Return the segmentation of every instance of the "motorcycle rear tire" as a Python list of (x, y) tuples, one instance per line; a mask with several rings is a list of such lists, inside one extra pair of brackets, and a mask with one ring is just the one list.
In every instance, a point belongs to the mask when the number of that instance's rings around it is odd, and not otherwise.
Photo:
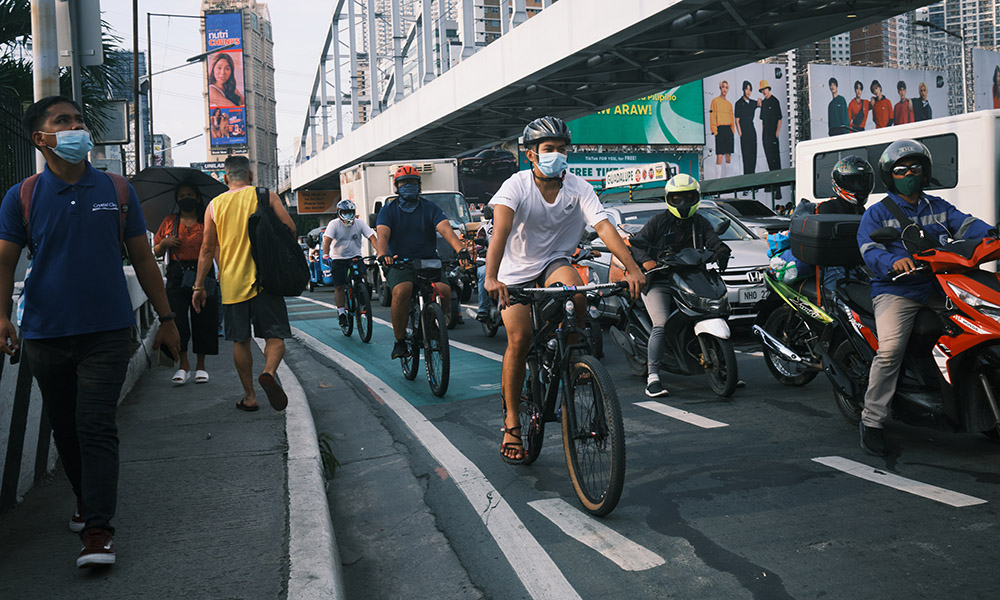
[(869, 366), (856, 351), (849, 340), (843, 340), (835, 349), (832, 355), (832, 359), (840, 364), (851, 376), (852, 380), (856, 379), (860, 383), (856, 389), (863, 391), (854, 398), (848, 398), (835, 389), (833, 391), (836, 404), (842, 415), (851, 423), (856, 425), (860, 420), (864, 405), (864, 391), (868, 386)]
[[(763, 349), (763, 356), (768, 369), (774, 378), (784, 385), (796, 387), (808, 384), (817, 376), (817, 371), (785, 361), (776, 353), (764, 344)], [(787, 306), (781, 306), (770, 314), (764, 323), (764, 330), (770, 334), (780, 339), (786, 337), (782, 334), (790, 327), (796, 327), (796, 332), (807, 331), (805, 323), (801, 321), (802, 317), (793, 311)], [(793, 343), (790, 348), (799, 354), (805, 348)]]

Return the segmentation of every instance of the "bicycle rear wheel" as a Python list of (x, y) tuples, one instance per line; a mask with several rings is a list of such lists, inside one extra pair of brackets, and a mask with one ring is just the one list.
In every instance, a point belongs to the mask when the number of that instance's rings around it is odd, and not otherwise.
[(347, 318), (341, 326), (341, 330), (345, 336), (350, 337), (353, 331), (353, 313), (357, 311), (356, 300), (352, 290), (349, 285), (345, 290), (346, 300), (346, 313)]
[(596, 516), (606, 516), (616, 507), (623, 489), (625, 470), (625, 453), (624, 430), (619, 402), (613, 382), (605, 367), (593, 356), (582, 356), (570, 366), (570, 388), (565, 390), (562, 417), (563, 442), (570, 478), (579, 499), (587, 511)]
[(520, 421), (522, 428), (522, 440), (525, 452), (524, 464), (528, 465), (535, 461), (539, 455), (543, 444), (545, 423), (543, 411), (544, 389), (538, 376), (538, 369), (529, 358), (525, 374), (524, 389), (519, 403)]
[(370, 296), (367, 285), (363, 283), (359, 283), (356, 287), (355, 300), (354, 306), (359, 336), (363, 342), (368, 343), (371, 339), (373, 327), (373, 316)]
[(409, 380), (414, 380), (417, 375), (419, 364), (419, 359), (420, 345), (418, 341), (418, 337), (420, 333), (418, 313), (412, 304), (407, 327), (408, 329), (407, 335), (405, 340), (409, 351), (409, 356), (400, 359), (402, 371), (405, 378)]
[(449, 340), (443, 310), (439, 304), (433, 302), (425, 306), (423, 313), (424, 350), (425, 356), (425, 367), (429, 384), (432, 392), (435, 396), (442, 397), (446, 392), (449, 384), (450, 366)]

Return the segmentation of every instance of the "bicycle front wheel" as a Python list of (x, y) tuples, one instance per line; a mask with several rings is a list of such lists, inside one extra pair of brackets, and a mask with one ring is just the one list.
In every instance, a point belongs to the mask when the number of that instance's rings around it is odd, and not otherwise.
[(612, 379), (604, 366), (593, 356), (582, 356), (570, 366), (569, 388), (563, 394), (565, 403), (562, 413), (563, 442), (570, 478), (579, 499), (587, 511), (596, 516), (605, 516), (615, 508), (622, 494), (625, 471), (625, 453), (624, 430), (620, 405)]
[(443, 310), (439, 304), (433, 302), (424, 307), (423, 320), (425, 367), (429, 384), (432, 392), (435, 396), (442, 397), (446, 392), (449, 384), (450, 366), (449, 339)]
[(418, 341), (418, 336), (421, 335), (419, 329), (419, 320), (416, 308), (411, 305), (411, 310), (408, 322), (408, 331), (406, 337), (406, 341), (409, 353), (409, 356), (400, 359), (402, 371), (405, 378), (409, 380), (414, 380), (418, 374), (420, 345)]
[(366, 284), (360, 283), (356, 288), (354, 308), (356, 317), (359, 336), (363, 342), (368, 343), (371, 339), (373, 327), (373, 316), (370, 295)]

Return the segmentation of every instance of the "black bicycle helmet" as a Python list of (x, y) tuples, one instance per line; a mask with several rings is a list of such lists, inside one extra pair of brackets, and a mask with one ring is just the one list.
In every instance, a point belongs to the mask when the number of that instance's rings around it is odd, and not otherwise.
[(874, 170), (867, 160), (855, 155), (850, 155), (841, 159), (835, 166), (832, 172), (833, 188), (837, 196), (850, 203), (860, 207), (864, 206), (874, 186)]
[(902, 159), (913, 157), (920, 159), (923, 170), (923, 186), (928, 187), (931, 181), (931, 175), (932, 155), (926, 146), (916, 140), (907, 139), (894, 142), (885, 149), (879, 160), (879, 169), (882, 180), (888, 190), (897, 192), (892, 174), (893, 167)]
[(523, 134), (523, 146), (530, 147), (542, 141), (552, 139), (559, 139), (564, 140), (567, 144), (571, 143), (571, 135), (570, 131), (563, 120), (557, 117), (549, 116), (545, 116), (534, 120), (525, 127)]

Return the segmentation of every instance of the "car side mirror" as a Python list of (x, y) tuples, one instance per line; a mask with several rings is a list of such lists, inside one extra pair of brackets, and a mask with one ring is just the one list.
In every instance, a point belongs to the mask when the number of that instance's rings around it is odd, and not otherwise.
[(869, 236), (873, 241), (884, 245), (893, 243), (899, 240), (901, 236), (899, 230), (891, 227), (883, 227), (875, 230)]
[(374, 230), (376, 228), (377, 218), (377, 214), (375, 213), (371, 213), (368, 217), (368, 224), (370, 228)]
[(716, 235), (721, 235), (728, 230), (731, 225), (731, 220), (728, 218), (723, 218), (719, 223), (714, 229)]

